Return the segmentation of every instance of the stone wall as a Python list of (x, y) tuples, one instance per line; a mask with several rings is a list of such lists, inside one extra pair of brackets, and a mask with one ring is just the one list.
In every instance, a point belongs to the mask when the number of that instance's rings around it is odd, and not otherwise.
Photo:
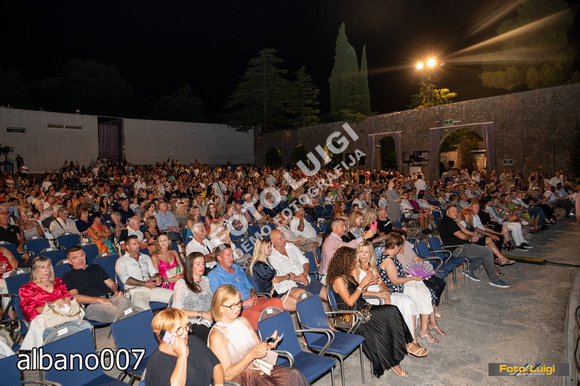
[[(351, 141), (349, 147), (343, 154), (359, 149), (368, 154), (368, 134), (402, 132), (401, 141), (402, 153), (429, 150), (429, 128), (442, 127), (440, 145), (450, 133), (458, 129), (469, 128), (482, 135), (481, 122), (494, 122), (495, 152), (494, 157), (497, 170), (507, 169), (521, 172), (526, 175), (535, 170), (551, 174), (561, 169), (569, 170), (570, 158), (571, 140), (580, 121), (580, 83), (569, 85), (466, 101), (421, 109), (397, 112), (369, 117), (360, 123), (351, 125), (360, 138), (356, 141)], [(272, 146), (281, 149), (283, 165), (292, 165), (292, 149), (302, 143), (310, 152), (318, 145), (324, 146), (328, 135), (335, 131), (339, 131), (343, 122), (336, 122), (317, 126), (266, 134), (257, 134), (255, 140), (255, 163), (261, 165), (265, 164), (265, 154)], [(445, 120), (453, 120), (456, 124), (445, 126)], [(504, 167), (504, 159), (513, 161), (511, 165)], [(407, 174), (409, 170), (404, 164), (402, 172)], [(462, 125), (476, 124), (471, 126)], [(426, 173), (428, 168), (424, 167)]]

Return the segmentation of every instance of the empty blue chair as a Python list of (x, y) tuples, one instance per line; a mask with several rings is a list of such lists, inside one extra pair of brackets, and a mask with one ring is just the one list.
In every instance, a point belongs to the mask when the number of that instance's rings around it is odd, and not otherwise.
[(70, 247), (78, 245), (80, 242), (80, 237), (78, 234), (66, 233), (56, 239), (58, 247), (64, 247), (65, 249), (69, 249)]
[(322, 234), (325, 234), (327, 231), (331, 223), (326, 221), (324, 222), (319, 223), (320, 229)]
[(26, 249), (28, 252), (32, 252), (33, 256), (39, 255), (41, 251), (47, 248), (50, 248), (50, 244), (48, 240), (48, 239), (37, 237), (39, 238), (34, 238), (30, 240), (26, 241), (25, 246), (26, 244)]
[(334, 368), (337, 361), (308, 352), (302, 351), (296, 335), (297, 332), (303, 332), (306, 330), (295, 330), (290, 314), (286, 311), (281, 313), (259, 321), (258, 326), (261, 339), (263, 340), (277, 331), (279, 336), (285, 334), (277, 348), (281, 352), (278, 360), (278, 364), (282, 364), (282, 357), (287, 358), (291, 366), (300, 370), (310, 384), (325, 374), (330, 370), (332, 385), (334, 386)]
[(304, 253), (304, 254), (307, 259), (308, 259), (309, 263), (309, 274), (316, 276), (320, 281), (321, 275), (318, 270), (319, 263), (316, 258), (315, 254), (312, 252), (308, 252)]
[(325, 208), (322, 206), (318, 205), (314, 207), (314, 209), (315, 213), (318, 218), (325, 218), (326, 216)]
[(82, 359), (66, 362), (73, 367), (63, 371), (58, 369), (53, 366), (45, 372), (45, 380), (53, 382), (57, 382), (63, 385), (126, 385), (126, 383), (106, 375), (100, 367), (88, 369), (86, 365), (93, 366), (99, 361), (94, 358), (98, 358), (95, 347), (92, 335), (90, 329), (83, 329), (77, 333), (47, 344), (43, 348), (45, 354), (49, 354), (54, 358), (59, 354), (64, 354), (67, 358), (72, 354), (81, 354), (76, 357)]
[(133, 370), (136, 358), (130, 357), (130, 365), (121, 378), (122, 381), (126, 376), (130, 376), (131, 385), (136, 378), (140, 378), (145, 370), (147, 363), (147, 359), (158, 346), (157, 340), (151, 326), (153, 315), (152, 310), (146, 310), (115, 322), (111, 324), (111, 331), (118, 349), (125, 349), (130, 351), (133, 349), (144, 349), (145, 352), (141, 361), (136, 369)]
[[(358, 348), (360, 353), (361, 375), (362, 383), (365, 383), (364, 374), (364, 363), (362, 345), (364, 341), (364, 337), (339, 331), (332, 331), (328, 329), (327, 313), (324, 311), (321, 299), (318, 295), (313, 295), (309, 298), (307, 292), (301, 295), (297, 305), (297, 314), (301, 327), (307, 330), (304, 334), (308, 347), (322, 355), (330, 355), (339, 359), (341, 366), (341, 377), (343, 386), (345, 386), (344, 359)], [(333, 338), (329, 340), (328, 333)]]
[(334, 206), (330, 204), (326, 204), (324, 207), (326, 217), (328, 218), (332, 218), (334, 215)]

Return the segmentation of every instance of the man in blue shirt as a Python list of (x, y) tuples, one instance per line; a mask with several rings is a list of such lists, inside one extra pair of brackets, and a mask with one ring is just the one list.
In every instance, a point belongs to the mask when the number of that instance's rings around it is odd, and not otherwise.
[(155, 215), (158, 225), (159, 229), (163, 231), (168, 233), (170, 237), (173, 242), (179, 241), (181, 239), (179, 225), (172, 212), (168, 210), (168, 204), (165, 202), (161, 202), (159, 205), (159, 212)]
[(283, 309), (282, 301), (278, 298), (269, 298), (259, 297), (252, 291), (253, 287), (247, 278), (242, 268), (238, 265), (234, 263), (234, 255), (230, 246), (225, 243), (225, 248), (218, 251), (217, 256), (218, 265), (208, 273), (208, 277), (211, 289), (214, 294), (218, 287), (225, 284), (229, 284), (234, 286), (240, 291), (243, 302), (243, 310), (241, 315), (249, 320), (253, 328), (257, 331), (259, 317), (262, 311), (268, 307), (272, 306)]

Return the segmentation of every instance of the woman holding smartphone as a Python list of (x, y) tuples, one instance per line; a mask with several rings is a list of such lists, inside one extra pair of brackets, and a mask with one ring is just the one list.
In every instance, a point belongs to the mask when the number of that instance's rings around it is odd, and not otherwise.
[(188, 337), (189, 327), (187, 315), (181, 310), (174, 308), (169, 308), (161, 311), (153, 318), (152, 325), (153, 330), (160, 343), (157, 349), (149, 356), (147, 368), (147, 384), (156, 385), (207, 385), (211, 384), (218, 385), (224, 385), (224, 373), (223, 368), (219, 361), (203, 342), (196, 337)]
[(269, 375), (262, 371), (258, 360), (266, 358), (270, 349), (274, 348), (280, 339), (274, 334), (274, 343), (261, 342), (248, 320), (240, 315), (242, 304), (241, 295), (238, 289), (231, 285), (223, 285), (218, 287), (213, 297), (211, 305), (212, 316), (216, 322), (209, 335), (209, 347), (215, 354), (223, 366), (226, 380), (233, 381), (245, 386), (252, 385), (288, 385), (295, 386), (308, 385), (307, 381), (299, 370), (282, 366), (274, 366)]

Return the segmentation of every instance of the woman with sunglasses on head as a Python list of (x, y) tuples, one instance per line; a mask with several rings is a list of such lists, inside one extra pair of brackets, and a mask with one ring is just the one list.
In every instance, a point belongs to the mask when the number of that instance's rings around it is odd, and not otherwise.
[(250, 264), (249, 273), (253, 276), (260, 293), (270, 293), (272, 296), (281, 298), (284, 310), (289, 311), (296, 311), (296, 304), (298, 298), (305, 290), (298, 288), (296, 282), (290, 279), (290, 275), (277, 276), (275, 269), (269, 264), (268, 259), (272, 252), (273, 246), (269, 240), (262, 239), (257, 241), (254, 251), (253, 257)]
[(224, 373), (223, 368), (219, 361), (203, 342), (196, 337), (188, 337), (189, 327), (188, 318), (184, 311), (174, 308), (169, 308), (161, 311), (153, 318), (152, 328), (159, 342), (159, 346), (148, 358), (146, 384), (157, 385), (224, 385)]
[(174, 300), (173, 307), (178, 308), (184, 311), (192, 324), (190, 333), (198, 337), (206, 343), (209, 334), (210, 328), (213, 323), (213, 319), (211, 313), (211, 302), (213, 294), (211, 290), (208, 278), (203, 276), (205, 269), (205, 259), (203, 254), (199, 252), (192, 252), (186, 258), (184, 264), (184, 276), (175, 283), (174, 292)]
[[(237, 382), (242, 385), (289, 385), (293, 386), (308, 385), (307, 381), (299, 370), (282, 366), (274, 366), (269, 375), (261, 371), (255, 360), (266, 357), (269, 350), (274, 348), (276, 343), (261, 342), (248, 320), (240, 315), (243, 303), (238, 289), (231, 285), (222, 285), (215, 291), (211, 305), (212, 315), (216, 323), (210, 332), (208, 345), (221, 362), (225, 375), (225, 380)], [(272, 338), (278, 338), (276, 332)]]

